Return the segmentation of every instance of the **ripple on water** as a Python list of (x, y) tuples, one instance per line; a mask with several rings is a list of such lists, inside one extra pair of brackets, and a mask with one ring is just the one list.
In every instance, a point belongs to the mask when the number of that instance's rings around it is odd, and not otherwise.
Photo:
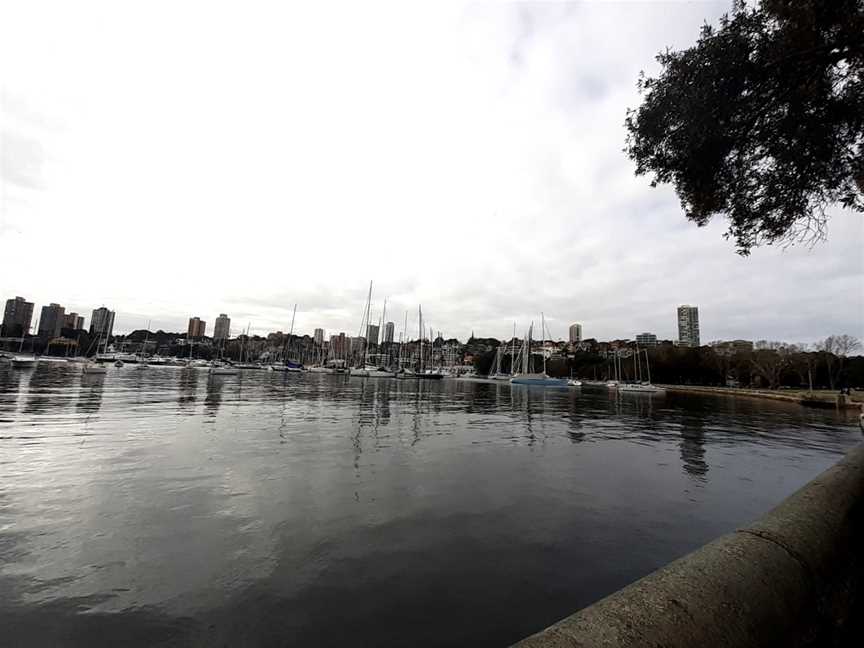
[(0, 367), (0, 621), (13, 643), (77, 645), (179, 643), (216, 644), (337, 644), (401, 645), (408, 632), (419, 644), (508, 644), (710, 539), (760, 515), (833, 462), (859, 439), (856, 427), (834, 414), (765, 401), (679, 396), (647, 397), (583, 390), (512, 389), (510, 384), (379, 380), (252, 371), (233, 377), (210, 377), (206, 371), (153, 367), (146, 371), (112, 367), (105, 376), (82, 376), (77, 365), (41, 364), (31, 371)]

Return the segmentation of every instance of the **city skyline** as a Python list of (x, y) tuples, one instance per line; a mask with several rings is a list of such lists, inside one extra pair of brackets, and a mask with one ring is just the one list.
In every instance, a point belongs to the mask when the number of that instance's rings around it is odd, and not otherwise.
[[(366, 277), (375, 277), (376, 315), (388, 295), (395, 323), (422, 304), (429, 324), (449, 335), (466, 338), (472, 329), (502, 338), (545, 313), (554, 335), (564, 336), (572, 318), (581, 321), (588, 336), (631, 337), (643, 329), (669, 340), (678, 336), (668, 312), (680, 303), (697, 303), (707, 324), (703, 339), (775, 338), (808, 342), (838, 331), (864, 337), (864, 223), (859, 215), (832, 208), (827, 242), (813, 246), (758, 248), (747, 259), (736, 255), (719, 219), (700, 229), (687, 222), (671, 187), (650, 188), (623, 153), (625, 108), (639, 105), (635, 81), (641, 68), (652, 74), (656, 51), (693, 44), (701, 24), (729, 10), (726, 2), (685, 4), (473, 5), (462, 7), (357, 7), (346, 10), (354, 27), (333, 30), (327, 11), (313, 6), (282, 10), (268, 25), (248, 24), (231, 12), (208, 8), (215, 29), (199, 35), (200, 59), (191, 57), (183, 34), (196, 26), (197, 13), (177, 10), (169, 31), (157, 12), (135, 17), (139, 34), (99, 30), (99, 12), (60, 4), (51, 25), (42, 25), (42, 11), (23, 2), (9, 7), (9, 23), (39, 25), (40, 29), (3, 32), (0, 55), (22, 63), (9, 71), (3, 87), (4, 140), (13, 152), (1, 174), (6, 200), (0, 224), (0, 292), (85, 313), (103, 302), (117, 311), (117, 331), (147, 327), (181, 331), (192, 312), (211, 322), (222, 312), (253, 331), (288, 330), (293, 304), (298, 302), (296, 329), (359, 330)], [(127, 242), (141, 240), (142, 231), (224, 256), (204, 277), (188, 276), (188, 254), (148, 245), (144, 262), (125, 263)], [(318, 245), (295, 245), (289, 255), (262, 253), (265, 244), (238, 245), (238, 231), (255, 241), (318, 241), (323, 223), (340, 235), (327, 237), (327, 256)], [(117, 244), (76, 259), (76, 273), (60, 271), (69, 250), (91, 247), (97, 231)], [(347, 63), (322, 41), (308, 37), (317, 25), (357, 55)], [(266, 78), (293, 74), (297, 85), (254, 83), (246, 70), (255, 68)], [(183, 101), (164, 101), (186, 87), (190, 69), (205, 73), (194, 92), (183, 92)], [(303, 74), (311, 58), (332, 81), (324, 87)], [(239, 38), (229, 62), (220, 33)], [(356, 254), (372, 239), (386, 254)], [(225, 140), (214, 156), (215, 133), (245, 133)], [(353, 102), (357, 87), (374, 88), (367, 100)], [(401, 54), (384, 65), (380, 53), (393, 49)], [(154, 37), (161, 39), (158, 55), (146, 56)], [(404, 39), (385, 28), (398, 18)], [(410, 237), (414, 223), (425, 223), (420, 237)], [(351, 271), (326, 259), (350, 259)], [(66, 229), (71, 218), (88, 226)], [(65, 234), (46, 238), (46, 227)]]
[[(572, 323), (559, 334), (550, 329), (550, 322), (557, 322), (556, 318), (546, 317), (547, 328), (554, 340), (574, 342), (585, 339), (606, 340), (632, 340), (642, 344), (641, 337), (648, 336), (646, 344), (651, 345), (666, 339), (687, 346), (710, 345), (717, 342), (734, 341), (782, 341), (807, 345), (819, 341), (832, 334), (827, 332), (811, 340), (793, 340), (767, 334), (744, 337), (701, 336), (698, 306), (683, 304), (675, 308), (675, 334), (667, 335), (635, 330), (623, 335), (583, 334), (582, 323)], [(295, 335), (316, 338), (329, 339), (335, 335), (336, 330), (350, 338), (369, 338), (375, 345), (380, 341), (397, 341), (402, 332), (392, 321), (386, 321), (383, 329), (371, 322), (360, 335), (352, 335), (350, 326), (328, 329), (316, 325), (308, 331), (295, 325)], [(115, 330), (115, 313), (104, 306), (92, 310), (90, 333), (101, 334), (103, 318), (109, 317), (109, 335), (124, 335), (137, 330), (163, 331), (180, 334), (185, 328), (167, 328), (154, 325), (152, 318), (147, 318), (147, 324), (128, 328), (120, 327)], [(185, 329), (188, 337), (211, 337), (215, 340), (231, 339), (231, 316), (220, 312), (210, 336), (206, 333), (207, 321), (197, 316), (187, 317)], [(40, 307), (41, 314), (57, 312), (51, 326), (57, 336), (62, 328), (84, 328), (85, 318), (55, 302)], [(3, 322), (11, 317), (10, 322), (16, 322), (16, 306), (20, 309), (22, 305), (34, 313), (36, 305), (25, 297), (17, 295), (7, 299)], [(289, 328), (256, 329), (249, 324), (248, 335), (263, 337), (276, 332), (287, 333)], [(473, 326), (470, 334), (462, 336), (449, 333), (433, 326), (434, 337), (441, 335), (446, 339), (455, 338), (465, 341), (475, 334)], [(31, 322), (31, 334), (35, 334), (37, 325), (40, 336), (46, 334), (41, 316)], [(522, 338), (533, 323), (536, 332), (539, 325), (537, 320), (530, 320), (522, 331), (517, 323), (516, 337)], [(512, 324), (509, 333), (497, 335), (481, 332), (477, 337), (485, 338), (512, 339)], [(411, 320), (409, 311), (407, 338), (416, 337), (416, 320)], [(695, 325), (695, 334), (692, 338), (688, 328)], [(247, 333), (246, 326), (232, 337)], [(424, 317), (427, 337), (429, 333), (428, 321)], [(377, 316), (373, 309), (370, 319), (376, 321)]]

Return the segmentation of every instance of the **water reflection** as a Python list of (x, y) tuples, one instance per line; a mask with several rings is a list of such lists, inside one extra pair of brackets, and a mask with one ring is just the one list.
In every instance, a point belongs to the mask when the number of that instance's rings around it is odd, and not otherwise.
[(194, 406), (197, 399), (197, 395), (199, 375), (199, 370), (192, 368), (185, 368), (180, 371), (178, 383), (178, 395), (177, 399), (178, 409), (186, 415), (194, 415)]
[(222, 392), (225, 385), (225, 377), (217, 375), (208, 375), (206, 386), (206, 394), (204, 402), (205, 413), (208, 417), (215, 418), (222, 402)]
[(96, 413), (100, 410), (102, 404), (103, 394), (105, 386), (106, 374), (81, 374), (77, 400), (75, 408), (76, 412), (88, 415), (92, 415)]
[(692, 478), (698, 483), (704, 483), (709, 469), (705, 456), (704, 419), (698, 416), (684, 416), (679, 447), (683, 470), (685, 474)]
[[(29, 645), (102, 644), (125, 637), (127, 644), (288, 645), (401, 645), (409, 631), (420, 647), (447, 644), (508, 645), (529, 632), (766, 511), (860, 440), (858, 431), (833, 413), (695, 398), (622, 397), (606, 390), (547, 390), (496, 383), (371, 380), (249, 372), (237, 377), (211, 377), (198, 370), (159, 368), (137, 374), (123, 369), (96, 376), (48, 367), (50, 376), (0, 370), (0, 457), (0, 592), (0, 619), (6, 643)], [(229, 434), (200, 434), (214, 424)], [(70, 393), (77, 400), (73, 409), (61, 405)], [(709, 489), (694, 498), (694, 482)], [(60, 407), (63, 417), (44, 416)]]
[(14, 414), (18, 408), (18, 403), (23, 393), (20, 387), (25, 372), (14, 368), (8, 363), (0, 364), (0, 422), (12, 422), (14, 419)]
[(24, 414), (32, 414), (45, 412), (50, 409), (61, 407), (64, 403), (63, 399), (57, 396), (52, 388), (58, 384), (58, 373), (51, 370), (55, 368), (45, 363), (39, 363), (30, 373), (27, 391), (27, 397), (23, 411)]

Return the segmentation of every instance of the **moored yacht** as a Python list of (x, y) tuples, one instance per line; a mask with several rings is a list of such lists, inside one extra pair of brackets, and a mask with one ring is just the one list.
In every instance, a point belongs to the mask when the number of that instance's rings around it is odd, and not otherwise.
[(374, 365), (366, 364), (362, 367), (354, 368), (349, 369), (349, 375), (357, 377), (386, 378), (391, 378), (395, 376), (395, 372)]
[(645, 353), (645, 360), (648, 380), (643, 382), (623, 383), (616, 386), (619, 392), (639, 393), (648, 394), (665, 394), (666, 390), (664, 388), (655, 386), (651, 383), (650, 362), (648, 352), (644, 349), (640, 351), (637, 346), (636, 353), (634, 357), (634, 375), (641, 376), (641, 367), (639, 360), (641, 353)]
[(539, 373), (530, 373), (518, 374), (510, 380), (511, 384), (556, 387), (568, 387), (568, 380), (563, 378), (553, 378), (549, 376), (544, 372)]
[(82, 370), (83, 374), (103, 374), (107, 373), (107, 367), (101, 362), (88, 362), (83, 366)]
[(649, 383), (626, 383), (618, 385), (618, 392), (642, 393), (649, 394), (665, 394), (665, 389)]
[(541, 325), (543, 333), (543, 342), (541, 348), (541, 353), (543, 360), (543, 370), (540, 372), (531, 372), (531, 335), (533, 324), (529, 327), (528, 335), (525, 340), (523, 347), (522, 362), (523, 364), (521, 373), (514, 374), (510, 381), (511, 384), (549, 387), (568, 387), (568, 382), (566, 378), (551, 378), (546, 372), (545, 332), (546, 334), (545, 317), (541, 312)]
[(33, 367), (37, 364), (38, 360), (34, 354), (20, 354), (12, 357), (11, 362), (12, 367), (17, 368), (28, 368)]
[(209, 373), (212, 375), (237, 375), (239, 370), (229, 364), (224, 363), (220, 362), (214, 362), (210, 364)]
[(289, 362), (275, 363), (268, 365), (268, 370), (272, 371), (283, 372), (301, 372), (304, 370), (302, 365), (294, 363), (287, 361)]

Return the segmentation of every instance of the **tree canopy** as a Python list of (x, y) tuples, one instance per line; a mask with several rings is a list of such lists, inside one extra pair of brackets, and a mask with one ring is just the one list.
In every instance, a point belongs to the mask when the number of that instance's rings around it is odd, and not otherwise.
[(626, 152), (635, 163), (637, 175), (653, 174), (652, 187), (664, 182), (674, 185), (687, 218), (702, 226), (716, 215), (725, 215), (730, 223), (726, 236), (733, 239), (741, 255), (761, 244), (824, 239), (829, 208), (838, 206), (864, 212), (864, 0), (764, 0), (752, 6), (736, 1), (731, 12), (722, 18), (718, 29), (704, 24), (696, 45), (683, 51), (665, 51), (656, 56), (662, 70), (656, 79), (642, 75), (637, 83), (644, 102), (635, 110), (628, 110)]

